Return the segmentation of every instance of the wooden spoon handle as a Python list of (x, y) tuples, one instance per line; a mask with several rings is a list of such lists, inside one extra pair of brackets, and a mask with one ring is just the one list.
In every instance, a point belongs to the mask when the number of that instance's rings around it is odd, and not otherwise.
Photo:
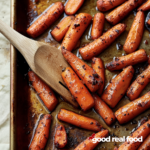
[(11, 44), (15, 46), (21, 53), (25, 58), (29, 65), (32, 63), (34, 63), (34, 56), (36, 51), (41, 44), (35, 41), (28, 38), (27, 38), (16, 31), (4, 23), (0, 20), (0, 32), (9, 40)]

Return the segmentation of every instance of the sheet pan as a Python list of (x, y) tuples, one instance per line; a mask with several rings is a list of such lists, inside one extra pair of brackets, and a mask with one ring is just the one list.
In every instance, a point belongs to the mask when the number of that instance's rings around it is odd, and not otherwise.
[[(29, 84), (27, 74), (29, 68), (26, 62), (19, 52), (17, 52), (15, 48), (11, 45), (11, 94), (11, 104), (10, 108), (11, 112), (11, 120), (10, 124), (11, 128), (10, 143), (11, 150), (26, 150), (31, 141), (38, 120), (41, 114), (49, 113), (42, 103), (38, 97), (36, 93)], [(117, 121), (111, 127), (107, 126), (100, 116), (93, 109), (85, 113), (72, 107), (71, 105), (67, 103), (58, 95), (57, 96), (60, 102), (56, 109), (52, 113), (53, 119), (50, 133), (50, 137), (47, 143), (46, 150), (56, 150), (56, 149), (53, 143), (53, 136), (55, 131), (55, 127), (59, 124), (63, 124), (67, 130), (68, 136), (68, 141), (67, 149), (70, 150), (74, 149), (79, 143), (83, 141), (86, 137), (90, 136), (93, 132), (84, 130), (64, 123), (57, 120), (57, 115), (60, 109), (61, 108), (65, 108), (86, 116), (91, 117), (96, 119), (106, 128), (110, 131), (110, 135), (120, 137), (130, 135), (131, 131), (140, 123), (141, 119), (146, 119), (150, 118), (150, 110), (148, 110), (127, 124), (120, 126)], [(41, 0), (36, 6), (32, 0), (11, 0), (11, 27), (27, 37), (26, 30), (27, 28), (37, 16), (41, 14), (47, 7), (58, 0)], [(116, 45), (119, 43), (123, 45), (134, 18), (134, 13), (132, 12), (129, 16), (122, 21), (127, 24), (127, 28), (125, 32), (108, 48), (101, 54), (99, 55), (103, 60), (105, 64), (110, 61), (115, 57), (120, 56), (125, 54), (123, 50), (117, 50)], [(54, 27), (65, 15), (64, 13), (45, 33), (35, 40), (42, 41), (50, 44), (60, 49), (60, 43), (57, 43), (51, 36), (50, 32)], [(77, 12), (85, 12), (89, 13), (93, 16), (97, 12), (96, 5), (96, 0), (87, 0), (82, 8)], [(144, 48), (148, 54), (150, 51), (150, 42), (149, 31), (145, 30), (143, 38), (141, 44), (139, 48)], [(97, 146), (96, 150), (113, 150), (114, 147), (119, 145), (121, 143), (115, 143), (102, 143)], [(91, 42), (89, 33), (91, 26), (90, 26), (86, 31), (82, 37), (81, 41), (81, 45)], [(147, 64), (143, 62), (142, 64), (135, 66), (135, 71), (134, 80), (139, 73), (146, 68)], [(113, 76), (117, 75), (119, 73), (118, 71), (112, 72), (106, 71), (106, 81), (105, 85), (107, 85)], [(129, 103), (129, 99), (125, 95), (114, 110), (113, 108), (114, 113), (119, 107)], [(142, 95), (150, 90), (150, 83), (141, 94)], [(112, 26), (105, 22), (105, 26), (104, 31), (108, 30)], [(78, 49), (73, 52), (79, 57)], [(148, 45), (145, 44), (144, 40), (148, 40)], [(64, 3), (67, 2), (64, 0), (59, 0)], [(90, 61), (86, 63), (90, 65)]]

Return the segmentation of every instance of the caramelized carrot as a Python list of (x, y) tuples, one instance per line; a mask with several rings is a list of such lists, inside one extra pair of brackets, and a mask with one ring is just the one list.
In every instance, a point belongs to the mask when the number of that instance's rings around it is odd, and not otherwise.
[(74, 113), (74, 112), (63, 109), (62, 108), (58, 114), (58, 119), (60, 120), (76, 126), (81, 128), (93, 131), (99, 131), (103, 128), (102, 127), (99, 123), (99, 122), (94, 119), (87, 117)]
[(88, 45), (84, 47), (79, 49), (79, 51), (81, 55), (84, 60), (88, 60), (92, 59), (92, 57), (96, 56), (102, 52), (104, 50), (112, 43), (116, 40), (117, 37), (121, 35), (121, 33), (125, 31), (126, 27), (126, 25), (124, 24), (119, 24), (113, 27), (105, 33), (99, 38), (93, 41), (93, 42), (88, 44)]
[(150, 81), (150, 64), (147, 69), (144, 71), (143, 72), (143, 73), (138, 76), (136, 80), (132, 83), (127, 92), (127, 96), (131, 99), (129, 100), (135, 100), (137, 97), (138, 99), (138, 97), (143, 90)]
[(100, 143), (98, 141), (94, 142), (93, 143), (94, 138), (100, 139), (98, 138), (104, 138), (108, 136), (108, 130), (103, 130), (99, 132), (95, 134), (95, 133), (90, 136), (92, 137), (89, 137), (77, 146), (74, 150), (94, 150), (94, 148)]
[(114, 108), (124, 95), (126, 92), (129, 86), (134, 73), (134, 70), (132, 66), (129, 66), (126, 68), (118, 75), (113, 79), (111, 81), (107, 87), (104, 91), (104, 92), (101, 97), (102, 99), (103, 100), (109, 105), (113, 108)]
[(118, 110), (116, 111), (115, 115), (120, 124), (123, 124), (128, 122), (143, 112), (149, 108), (150, 108), (150, 92), (149, 92), (143, 96), (139, 98), (134, 101), (133, 101), (122, 107)]
[(56, 106), (57, 106), (58, 102), (57, 98), (56, 98), (54, 93), (47, 84), (40, 79), (34, 72), (30, 71), (28, 72), (29, 80), (31, 83), (33, 87), (38, 94), (38, 95), (41, 99), (45, 105), (48, 109), (49, 111), (53, 111)]
[(71, 93), (79, 104), (83, 111), (85, 111), (93, 107), (94, 105), (94, 100), (90, 93), (87, 89), (83, 84), (82, 82), (75, 73), (69, 66), (68, 68), (66, 68), (62, 74), (62, 77), (68, 88)]
[(65, 13), (68, 15), (73, 15), (77, 12), (84, 2), (84, 0), (68, 0), (68, 1), (65, 7)]
[(109, 10), (125, 2), (127, 0), (98, 0), (97, 2), (97, 6), (99, 10), (100, 11), (104, 12)]
[(130, 30), (124, 45), (123, 47), (125, 52), (127, 53), (131, 53), (135, 51), (139, 46), (143, 36), (144, 26), (145, 17), (143, 12), (142, 11), (138, 11), (140, 12), (137, 12), (136, 16)]
[(64, 50), (72, 51), (76, 45), (82, 35), (90, 23), (92, 19), (91, 15), (90, 15), (86, 13), (81, 13), (77, 15), (75, 19), (72, 23), (70, 27), (69, 28), (69, 29), (66, 34), (61, 45), (61, 49), (66, 49)]
[(42, 115), (42, 116), (39, 123), (37, 128), (35, 132), (34, 138), (33, 138), (32, 142), (29, 147), (29, 150), (39, 150), (44, 149), (47, 142), (49, 136), (49, 132), (51, 123), (51, 119), (52, 119), (50, 114), (45, 114), (47, 115)]
[(149, 135), (140, 146), (138, 149), (139, 150), (150, 150), (150, 135)]
[[(148, 121), (139, 127), (136, 131), (131, 134), (132, 135), (128, 137), (130, 138), (136, 138), (143, 137), (143, 141), (150, 133), (150, 120), (148, 120)], [(119, 150), (138, 150), (136, 149), (140, 146), (141, 142), (127, 141), (121, 145), (118, 149)]]
[(111, 71), (118, 70), (119, 70), (130, 65), (134, 65), (148, 60), (147, 54), (146, 53), (144, 49), (141, 49), (137, 51), (132, 53), (125, 56), (115, 58), (115, 60), (107, 64), (106, 63), (106, 68)]
[(62, 40), (69, 28), (74, 19), (74, 16), (69, 16), (65, 17), (52, 31), (51, 34), (54, 38), (56, 41), (60, 42)]
[(105, 17), (103, 13), (98, 13), (96, 14), (95, 15), (93, 20), (93, 24), (91, 32), (91, 39), (94, 39), (92, 40), (96, 39), (102, 35), (104, 25)]
[(95, 94), (93, 95), (95, 102), (95, 107), (94, 105), (95, 110), (104, 120), (108, 125), (111, 125), (115, 120), (115, 116), (112, 110), (108, 107), (104, 101), (102, 101), (100, 97), (99, 97)]
[(67, 142), (67, 135), (65, 129), (63, 125), (59, 125), (56, 130), (55, 134), (55, 138), (54, 143), (57, 149), (58, 148), (64, 148), (66, 146)]
[(141, 4), (142, 4), (143, 0), (129, 0), (127, 1), (121, 5), (116, 8), (107, 15), (105, 16), (107, 17), (105, 17), (107, 21), (114, 25), (118, 23), (119, 22), (133, 10), (138, 6)]
[(92, 67), (96, 72), (102, 79), (103, 83), (99, 89), (98, 92), (99, 95), (101, 95), (104, 89), (105, 83), (105, 70), (103, 62), (100, 58), (95, 58), (95, 56), (92, 60)]
[(64, 11), (64, 7), (63, 3), (59, 2), (56, 2), (54, 5), (47, 9), (45, 11), (34, 23), (30, 26), (27, 30), (28, 35), (32, 37), (33, 38), (35, 38), (42, 34), (46, 29), (56, 21), (63, 12)]
[(67, 61), (73, 69), (77, 74), (82, 81), (84, 82), (91, 92), (94, 92), (98, 90), (103, 83), (102, 79), (98, 75), (95, 70), (94, 70), (84, 62), (75, 55), (72, 53), (66, 50), (62, 50), (63, 55)]
[(146, 11), (150, 10), (150, 0), (149, 0), (146, 2), (138, 8), (138, 11)]

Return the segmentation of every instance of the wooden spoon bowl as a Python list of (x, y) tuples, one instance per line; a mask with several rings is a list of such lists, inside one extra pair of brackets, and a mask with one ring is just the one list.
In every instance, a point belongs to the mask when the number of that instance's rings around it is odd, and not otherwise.
[(0, 31), (10, 42), (13, 45), (17, 48), (24, 57), (32, 70), (55, 91), (60, 95), (67, 101), (71, 104), (76, 107), (78, 107), (78, 105), (76, 101), (72, 100), (72, 97), (70, 93), (67, 88), (66, 88), (61, 76), (62, 69), (67, 67), (69, 66), (65, 60), (61, 52), (61, 51), (56, 48), (44, 43), (35, 41), (24, 36), (20, 34), (5, 24), (0, 20)]

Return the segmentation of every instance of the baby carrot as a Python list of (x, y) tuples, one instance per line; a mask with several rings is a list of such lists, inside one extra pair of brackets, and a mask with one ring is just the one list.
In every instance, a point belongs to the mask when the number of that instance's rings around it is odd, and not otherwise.
[[(131, 137), (133, 139), (142, 137), (144, 141), (144, 139), (150, 134), (150, 120), (148, 120), (148, 121), (139, 127), (136, 131), (131, 134), (131, 136), (129, 136), (129, 140)], [(138, 150), (136, 149), (140, 146), (141, 142), (134, 142), (133, 140), (131, 141), (127, 141), (122, 144), (118, 149), (119, 150)]]
[(96, 72), (102, 79), (103, 83), (99, 89), (98, 92), (99, 95), (101, 95), (104, 89), (105, 83), (105, 70), (104, 66), (103, 61), (99, 58), (94, 57), (92, 60), (92, 67)]
[(150, 135), (149, 135), (140, 146), (138, 149), (139, 150), (150, 150)]
[(39, 150), (44, 149), (47, 142), (49, 136), (49, 132), (51, 123), (51, 119), (52, 119), (50, 114), (45, 114), (47, 115), (43, 115), (41, 118), (37, 128), (35, 132), (34, 138), (33, 138), (32, 142), (29, 147), (29, 150)]
[(104, 101), (102, 101), (100, 97), (98, 97), (95, 93), (93, 96), (95, 101), (95, 105), (94, 108), (97, 113), (101, 116), (108, 125), (111, 125), (115, 120), (116, 119), (114, 113), (113, 112), (107, 105)]
[(65, 13), (68, 15), (73, 15), (77, 12), (84, 2), (84, 0), (68, 0), (68, 1), (65, 7)]
[(63, 56), (64, 56), (66, 60), (70, 65), (82, 81), (84, 82), (91, 92), (94, 92), (98, 90), (103, 83), (102, 79), (98, 75), (94, 69), (93, 69), (80, 59), (77, 56), (70, 52), (66, 50), (62, 50)]
[(139, 98), (134, 101), (133, 101), (122, 107), (115, 112), (115, 115), (120, 124), (123, 124), (128, 122), (143, 112), (149, 108), (150, 108), (150, 92), (149, 92), (143, 96)]
[(34, 23), (30, 26), (27, 30), (28, 35), (32, 37), (33, 38), (35, 38), (42, 34), (46, 29), (56, 21), (63, 12), (64, 11), (64, 7), (63, 3), (59, 2), (56, 2), (54, 5), (47, 9), (45, 11)]
[(77, 101), (82, 109), (84, 111), (85, 111), (93, 107), (94, 105), (94, 100), (90, 93), (87, 89), (82, 82), (75, 73), (75, 72), (69, 67), (64, 70), (63, 69), (62, 76), (62, 77), (68, 88), (71, 93)]
[(123, 34), (124, 30), (125, 32), (126, 26), (125, 24), (119, 24), (113, 27), (105, 33), (102, 36), (95, 40), (91, 43), (90, 43), (84, 47), (79, 49), (79, 51), (81, 55), (84, 60), (89, 60), (93, 58), (93, 57), (98, 55), (99, 54), (104, 50), (112, 43), (116, 40), (116, 38), (120, 36), (122, 32)]
[(58, 119), (60, 120), (76, 126), (81, 128), (93, 131), (99, 131), (103, 128), (102, 127), (99, 123), (99, 122), (94, 119), (80, 115), (70, 111), (63, 109), (62, 108), (58, 114)]
[(104, 12), (109, 10), (125, 2), (127, 0), (98, 0), (97, 2), (97, 6), (99, 10), (100, 11)]
[(96, 13), (93, 20), (93, 24), (91, 32), (91, 39), (94, 39), (92, 40), (96, 39), (102, 35), (104, 25), (105, 17), (103, 13)]
[(92, 16), (86, 13), (81, 13), (77, 15), (69, 28), (69, 29), (66, 34), (61, 45), (61, 49), (66, 49), (64, 50), (72, 51), (76, 45), (82, 35), (90, 23), (92, 19)]
[(144, 12), (140, 11), (138, 11), (135, 18), (130, 30), (124, 45), (123, 48), (126, 53), (131, 53), (135, 51), (139, 46), (143, 36), (144, 26), (145, 19)]
[(54, 145), (55, 143), (56, 148), (64, 148), (66, 146), (67, 142), (67, 135), (65, 129), (63, 125), (59, 125), (56, 129), (55, 136)]
[(138, 11), (142, 10), (140, 11), (146, 11), (150, 10), (150, 0), (149, 0), (146, 2), (138, 8)]
[(137, 97), (138, 99), (138, 97), (143, 90), (150, 81), (150, 64), (146, 70), (142, 72), (143, 73), (139, 75), (136, 80), (132, 83), (127, 92), (127, 96), (131, 99), (129, 100), (135, 100)]
[(95, 133), (90, 136), (92, 137), (89, 137), (77, 146), (74, 150), (94, 150), (94, 148), (100, 143), (97, 141), (93, 142), (94, 140), (94, 138), (100, 139), (98, 138), (104, 138), (108, 136), (108, 130), (103, 130), (99, 132), (95, 134)]
[(48, 109), (49, 111), (53, 111), (56, 106), (57, 106), (58, 102), (57, 98), (56, 98), (54, 93), (47, 84), (42, 81), (34, 72), (30, 71), (28, 72), (29, 80), (31, 83), (33, 87), (38, 94), (38, 95), (41, 99), (45, 105)]
[(114, 25), (118, 23), (119, 22), (133, 10), (138, 6), (141, 4), (142, 4), (143, 0), (129, 0), (127, 1), (121, 5), (116, 8), (107, 15), (105, 16), (107, 17), (105, 17), (107, 21)]
[(126, 68), (119, 74), (113, 79), (111, 81), (107, 87), (104, 91), (104, 92), (101, 97), (102, 99), (103, 100), (109, 105), (113, 108), (114, 108), (124, 95), (126, 92), (129, 86), (134, 73), (134, 70), (132, 66), (129, 66)]
[(69, 16), (65, 17), (52, 31), (51, 34), (54, 38), (56, 41), (60, 42), (62, 40), (69, 28), (74, 19), (74, 16)]
[(107, 64), (106, 63), (106, 68), (111, 71), (118, 70), (119, 70), (130, 65), (134, 65), (148, 60), (147, 54), (146, 53), (144, 49), (141, 49), (137, 51), (132, 53), (125, 56), (115, 58), (115, 60)]

